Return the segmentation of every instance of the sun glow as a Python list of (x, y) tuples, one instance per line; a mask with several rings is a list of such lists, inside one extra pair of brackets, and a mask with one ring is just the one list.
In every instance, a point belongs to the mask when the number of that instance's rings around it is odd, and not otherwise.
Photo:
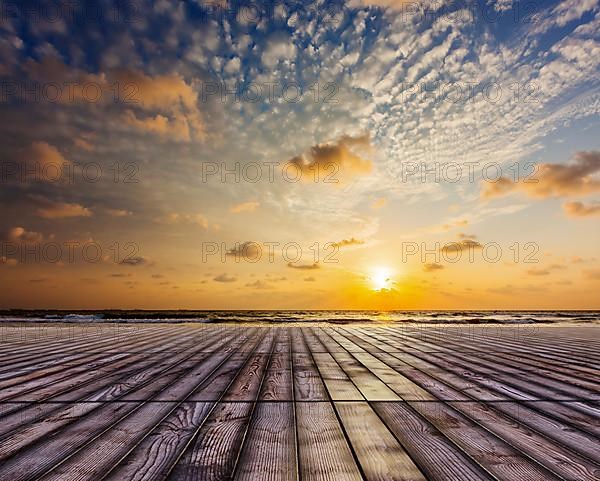
[(377, 291), (381, 291), (390, 288), (392, 283), (391, 274), (392, 276), (392, 269), (385, 267), (378, 267), (374, 268), (370, 277), (369, 278), (373, 290)]

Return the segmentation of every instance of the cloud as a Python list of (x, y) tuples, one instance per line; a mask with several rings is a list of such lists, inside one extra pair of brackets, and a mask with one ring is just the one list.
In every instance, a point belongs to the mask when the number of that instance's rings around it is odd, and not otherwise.
[(314, 282), (316, 281), (315, 277), (311, 276), (307, 277), (303, 279), (305, 282)]
[(552, 271), (559, 270), (564, 270), (566, 267), (562, 265), (558, 264), (553, 264), (543, 268), (532, 268), (527, 271), (527, 274), (531, 276), (546, 276), (551, 275)]
[(266, 289), (270, 288), (270, 286), (267, 282), (260, 280), (258, 280), (252, 283), (247, 283), (246, 286), (247, 287), (255, 289)]
[(127, 266), (136, 267), (147, 264), (148, 260), (146, 258), (139, 256), (135, 256), (137, 257), (130, 257), (122, 260), (119, 264), (122, 265)]
[(7, 238), (9, 241), (26, 244), (35, 244), (40, 243), (43, 239), (43, 235), (37, 232), (29, 231), (22, 227), (14, 227), (9, 230), (7, 234)]
[[(56, 182), (61, 181), (66, 179), (65, 170), (71, 166), (72, 162), (63, 156), (63, 154), (54, 146), (46, 142), (40, 141), (35, 141), (28, 146), (20, 150), (16, 155), (16, 161), (20, 164), (19, 175), (19, 180), (26, 181)], [(5, 177), (9, 178), (13, 176), (18, 172), (12, 173), (7, 172)]]
[(338, 248), (356, 245), (363, 245), (364, 243), (365, 242), (360, 240), (353, 238), (349, 239), (344, 239), (338, 242), (335, 242), (331, 244), (334, 247)]
[(247, 241), (241, 244), (237, 244), (226, 252), (226, 255), (234, 257), (239, 258), (254, 260), (259, 260), (262, 254), (262, 250), (259, 244), (255, 242), (251, 241)]
[(260, 206), (259, 202), (250, 201), (252, 202), (247, 202), (239, 204), (236, 205), (230, 208), (230, 212), (234, 213), (238, 213), (253, 212)]
[(456, 254), (461, 253), (465, 250), (483, 249), (483, 245), (474, 239), (477, 236), (468, 236), (464, 234), (460, 234), (460, 240), (456, 242), (451, 242), (446, 244), (441, 248), (441, 252), (447, 254)]
[(0, 256), (0, 265), (3, 265), (14, 266), (18, 264), (18, 261), (15, 259), (8, 258), (5, 256)]
[(123, 119), (126, 123), (140, 130), (155, 134), (175, 140), (188, 142), (191, 141), (191, 136), (188, 122), (185, 117), (178, 115), (171, 119), (163, 115), (159, 114), (152, 117), (138, 118), (132, 110), (125, 111)]
[(443, 265), (435, 263), (428, 263), (423, 265), (423, 270), (428, 273), (435, 272), (441, 270), (445, 268)]
[[(114, 70), (93, 74), (67, 66), (57, 57), (46, 56), (39, 62), (30, 59), (23, 68), (32, 80), (37, 80), (45, 85), (49, 83), (71, 85), (67, 94), (59, 96), (62, 103), (87, 103), (110, 102), (118, 95), (123, 104), (130, 106), (123, 116), (124, 122), (138, 129), (180, 141), (188, 141), (205, 138), (205, 127), (201, 113), (198, 107), (198, 94), (192, 85), (187, 83), (183, 77), (177, 74), (158, 75), (153, 77), (132, 69)], [(78, 146), (86, 149), (87, 145), (80, 142)], [(89, 85), (95, 85), (94, 89), (89, 89)], [(120, 88), (115, 92), (115, 85)]]
[(156, 222), (160, 224), (175, 225), (182, 224), (194, 225), (198, 225), (206, 229), (210, 226), (207, 218), (201, 214), (187, 214), (171, 213), (164, 216), (155, 219), (155, 223)]
[(457, 227), (464, 227), (468, 225), (469, 224), (468, 220), (464, 219), (459, 219), (461, 220), (454, 221), (450, 223), (443, 224), (441, 228), (443, 229), (441, 230), (447, 231)]
[(567, 216), (572, 217), (585, 217), (600, 216), (600, 202), (595, 202), (590, 205), (586, 205), (580, 202), (568, 202), (563, 204), (563, 208)]
[(54, 202), (45, 199), (43, 200), (39, 199), (46, 205), (37, 209), (36, 212), (38, 216), (47, 219), (73, 218), (80, 217), (91, 217), (94, 213), (89, 209), (77, 203)]
[(503, 176), (496, 182), (486, 182), (481, 193), (482, 198), (487, 199), (503, 196), (515, 192), (521, 192), (531, 197), (540, 199), (572, 195), (581, 196), (600, 191), (600, 180), (592, 176), (600, 171), (600, 152), (596, 151), (577, 152), (569, 165), (543, 163), (538, 165), (538, 170), (531, 178), (515, 181)]
[(215, 277), (213, 280), (217, 282), (225, 283), (229, 283), (236, 282), (238, 278), (231, 276), (230, 276), (224, 273)]
[(312, 264), (308, 265), (300, 265), (294, 264), (290, 262), (286, 265), (290, 268), (304, 270), (315, 270), (320, 268), (319, 264), (317, 263)]
[(91, 142), (84, 138), (80, 137), (74, 140), (74, 144), (79, 148), (86, 151), (90, 152), (94, 151), (94, 146)]
[(269, 68), (273, 68), (281, 61), (289, 61), (295, 58), (297, 50), (293, 42), (293, 40), (286, 32), (276, 32), (271, 34), (264, 47), (261, 59), (263, 64)]
[(113, 74), (118, 85), (133, 86), (132, 97), (132, 104), (142, 110), (155, 112), (160, 111), (154, 116), (141, 118), (132, 110), (127, 110), (124, 118), (127, 123), (139, 129), (181, 141), (189, 141), (203, 138), (205, 134), (205, 126), (200, 112), (198, 108), (198, 94), (191, 85), (187, 84), (181, 76), (174, 74), (151, 77), (135, 70), (124, 70)]
[(583, 273), (585, 277), (586, 278), (590, 280), (600, 280), (600, 269), (593, 269), (589, 270), (584, 270)]
[(411, 5), (416, 6), (420, 0), (360, 0), (362, 4), (366, 6), (383, 7), (383, 8), (388, 7), (394, 9), (400, 9), (406, 5)]
[(531, 292), (546, 292), (547, 288), (535, 285), (517, 286), (511, 284), (507, 284), (501, 287), (496, 287), (487, 289), (487, 291), (495, 294), (504, 295), (510, 295), (512, 296), (521, 294), (526, 291)]
[(386, 206), (387, 204), (387, 199), (383, 197), (375, 199), (372, 203), (371, 206), (372, 209), (380, 209)]
[[(344, 177), (350, 177), (356, 175), (363, 175), (371, 172), (373, 168), (372, 161), (361, 157), (355, 151), (370, 151), (371, 147), (369, 134), (358, 136), (343, 136), (335, 141), (315, 145), (302, 154), (287, 161), (286, 165), (292, 164), (296, 166), (302, 175), (303, 180), (314, 181), (318, 174), (318, 179), (326, 183), (337, 183)], [(291, 171), (287, 175), (295, 177)]]
[(105, 212), (109, 215), (113, 217), (127, 217), (133, 215), (133, 212), (125, 210), (117, 209), (109, 209)]

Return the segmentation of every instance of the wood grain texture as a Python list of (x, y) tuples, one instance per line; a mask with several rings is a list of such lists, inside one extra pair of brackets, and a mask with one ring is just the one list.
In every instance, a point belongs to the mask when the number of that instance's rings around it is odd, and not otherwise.
[(366, 479), (370, 481), (426, 481), (425, 477), (404, 449), (371, 408), (367, 402), (336, 402), (335, 405), (350, 440), (363, 469)]
[(253, 481), (259, 479), (266, 481), (294, 481), (298, 479), (298, 469), (295, 440), (293, 403), (287, 402), (265, 402), (257, 404), (243, 450), (237, 466), (234, 478), (237, 481)]
[(315, 402), (305, 403), (299, 402), (297, 406), (297, 416), (299, 451), (299, 462), (301, 473), (301, 479), (307, 481), (361, 481), (362, 477), (335, 413), (333, 406), (330, 402)]
[(4, 331), (0, 352), (0, 481), (207, 480), (357, 481), (361, 480), (502, 481), (594, 481), (600, 478), (600, 383), (597, 374), (600, 363), (600, 329), (592, 327), (470, 326), (326, 325), (196, 325), (192, 324), (64, 326), (42, 324)]

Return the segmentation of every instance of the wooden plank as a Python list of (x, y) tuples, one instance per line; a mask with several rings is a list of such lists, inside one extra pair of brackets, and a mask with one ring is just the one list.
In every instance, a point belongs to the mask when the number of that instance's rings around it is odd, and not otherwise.
[(373, 408), (419, 466), (428, 479), (432, 481), (447, 481), (451, 480), (462, 481), (492, 481), (496, 479), (454, 445), (442, 433), (410, 407), (408, 402), (383, 402), (381, 403), (373, 403)]
[[(222, 365), (200, 386), (156, 426), (141, 442), (138, 446), (130, 446), (130, 453), (119, 462), (105, 479), (119, 480), (124, 479), (149, 480), (166, 477), (180, 456), (203, 424), (207, 416), (213, 411), (214, 403), (190, 402), (198, 396), (198, 391), (205, 392), (205, 386), (211, 386), (211, 394), (218, 395), (215, 400), (219, 400), (223, 393), (232, 383), (246, 360), (260, 344), (260, 337), (256, 337), (243, 347), (245, 352), (234, 352), (231, 358)], [(234, 357), (243, 356), (242, 362), (234, 362), (238, 367), (238, 371), (231, 372), (231, 367), (228, 362)], [(221, 383), (224, 373), (229, 373), (229, 378), (227, 384)], [(222, 392), (217, 392), (215, 385), (219, 385)], [(264, 330), (260, 335), (264, 337)]]
[[(274, 352), (271, 357), (264, 381), (259, 396), (259, 401), (293, 401), (293, 393), (290, 352)], [(284, 346), (289, 349), (288, 345)]]
[[(79, 402), (64, 408), (59, 404), (55, 406), (55, 410), (42, 419), (30, 423), (17, 430), (11, 430), (3, 438), (0, 447), (0, 460), (13, 456), (27, 445), (47, 437), (51, 433), (63, 428), (67, 428), (73, 422), (77, 429), (82, 422), (77, 422), (79, 418), (98, 409), (100, 413), (104, 415), (105, 423), (112, 419), (116, 419), (117, 414), (135, 406), (135, 401), (143, 401), (159, 393), (185, 373), (195, 374), (197, 370), (205, 369), (207, 364), (202, 361), (210, 356), (207, 352), (196, 358), (193, 350), (184, 358), (179, 360), (175, 367), (170, 365), (166, 368), (159, 366), (155, 370), (143, 371), (143, 376), (127, 380), (119, 386), (113, 386), (91, 397), (85, 402)], [(122, 398), (127, 404), (112, 402), (105, 405), (106, 401), (115, 401)], [(98, 429), (98, 424), (93, 424), (94, 429), (90, 428), (90, 433)], [(35, 449), (19, 453), (26, 455)], [(221, 341), (224, 345), (229, 339), (225, 338)], [(19, 456), (11, 458), (11, 462)]]
[(324, 401), (329, 400), (325, 386), (320, 376), (317, 368), (310, 354), (297, 354), (293, 354), (294, 394), (296, 402), (307, 401)]
[(364, 400), (363, 396), (346, 374), (339, 366), (335, 359), (328, 353), (314, 352), (313, 357), (316, 363), (318, 370), (332, 400)]
[(362, 481), (362, 477), (335, 413), (331, 402), (298, 402), (296, 406), (299, 453), (300, 478), (304, 481)]
[(275, 346), (273, 337), (269, 334), (263, 340), (257, 349), (257, 353), (250, 356), (248, 361), (229, 388), (223, 399), (234, 402), (219, 402), (199, 431), (196, 436), (189, 444), (168, 478), (174, 480), (215, 480), (231, 479), (248, 430), (249, 425), (266, 372), (270, 357), (265, 351), (272, 353)]
[[(43, 416), (54, 417), (65, 403), (80, 402), (85, 402), (83, 409), (87, 408), (91, 410), (95, 407), (99, 406), (101, 402), (115, 400), (131, 390), (148, 382), (155, 376), (180, 362), (193, 357), (196, 351), (192, 350), (184, 355), (164, 358), (160, 356), (147, 359), (115, 375), (102, 378), (95, 383), (91, 382), (76, 389), (53, 396), (52, 403), (34, 404), (25, 404), (22, 410), (13, 412), (3, 417), (0, 429), (0, 440), (15, 431), (18, 427), (37, 423)], [(201, 349), (204, 344), (196, 346)], [(44, 423), (48, 427), (50, 423)], [(213, 339), (208, 337), (207, 341)]]
[[(19, 370), (18, 366), (13, 366), (14, 370), (12, 376), (6, 376), (0, 382), (0, 389), (2, 389), (0, 396), (0, 400), (4, 400), (11, 396), (11, 391), (7, 388), (14, 387), (18, 387), (25, 392), (29, 388), (28, 384), (35, 384), (36, 380), (42, 378), (42, 383), (48, 383), (56, 379), (61, 379), (67, 376), (71, 370), (80, 366), (85, 368), (86, 364), (95, 363), (101, 363), (104, 358), (111, 357), (123, 357), (127, 354), (118, 351), (111, 353), (113, 355), (108, 357), (107, 352), (91, 353), (85, 353), (68, 356), (64, 354), (63, 355), (61, 364), (53, 363), (49, 365), (34, 365), (35, 369), (28, 369), (23, 372)], [(124, 345), (130, 344), (126, 342)]]
[[(170, 373), (153, 381), (151, 386), (142, 389), (147, 399), (152, 398), (153, 402), (134, 403), (130, 402), (108, 404), (63, 429), (59, 435), (44, 439), (29, 449), (14, 456), (4, 464), (0, 479), (24, 480), (39, 476), (61, 463), (60, 474), (66, 478), (70, 467), (77, 466), (77, 472), (85, 471), (93, 473), (103, 472), (115, 461), (108, 456), (99, 460), (89, 454), (94, 451), (94, 447), (82, 451), (81, 447), (92, 441), (99, 450), (117, 456), (123, 446), (115, 439), (143, 434), (174, 407), (172, 402), (183, 398), (205, 380), (216, 367), (226, 358), (228, 354), (224, 352), (210, 356), (206, 359)], [(96, 440), (96, 436), (108, 429), (112, 430), (107, 435)], [(75, 455), (72, 463), (64, 460)], [(130, 395), (124, 397), (122, 401), (130, 401)], [(121, 431), (117, 426), (124, 426)]]
[(163, 419), (149, 435), (126, 457), (112, 470), (104, 477), (102, 477), (103, 481), (119, 481), (126, 480), (147, 481), (164, 478), (169, 472), (173, 464), (184, 449), (197, 428), (204, 421), (209, 410), (214, 404), (210, 402), (199, 402), (187, 401), (180, 404), (174, 412), (167, 419)]
[[(0, 395), (0, 400), (40, 401), (40, 393), (49, 392), (58, 392), (66, 386), (73, 387), (89, 378), (94, 378), (96, 373), (100, 374), (106, 371), (110, 371), (115, 366), (121, 366), (136, 362), (143, 356), (146, 357), (150, 354), (134, 354), (126, 356), (118, 353), (111, 356), (107, 355), (97, 356), (97, 360), (93, 362), (89, 361), (73, 367), (57, 367), (51, 371), (44, 369), (30, 376), (30, 380), (26, 382), (22, 379), (19, 384), (3, 389)], [(175, 346), (185, 345), (190, 347), (189, 340), (186, 336), (176, 336), (162, 347), (161, 353)], [(149, 344), (143, 343), (142, 347)], [(56, 371), (55, 375), (50, 373)], [(106, 370), (102, 369), (106, 365)]]
[[(595, 359), (595, 345), (579, 330), (576, 339), (571, 329), (541, 328), (530, 333), (450, 327), (421, 328), (403, 327), (266, 327), (222, 326), (164, 325), (133, 330), (116, 340), (103, 328), (89, 337), (16, 341), (0, 348), (0, 353), (17, 360), (15, 373), (9, 374), (9, 364), (0, 365), (0, 382), (4, 381), (10, 397), (0, 407), (0, 480), (51, 479), (69, 480), (238, 479), (316, 480), (403, 479), (411, 469), (417, 469), (417, 479), (460, 481), (502, 479), (595, 481), (600, 470), (597, 439), (593, 435), (600, 432), (600, 403), (596, 402), (552, 402), (546, 398), (569, 393), (575, 400), (599, 392), (593, 364), (585, 365), (585, 359)], [(67, 362), (58, 364), (64, 339)], [(31, 404), (22, 399), (50, 402)]]
[(403, 447), (395, 438), (371, 408), (367, 402), (336, 402), (335, 407), (341, 419), (361, 466), (366, 479), (370, 481), (425, 481), (426, 478), (413, 461)]
[[(493, 371), (483, 368), (474, 369), (475, 366), (469, 366), (463, 362), (455, 362), (448, 356), (442, 357), (435, 355), (431, 355), (431, 360), (448, 371), (458, 373), (463, 377), (467, 377), (476, 383), (503, 395), (505, 399), (512, 399), (520, 401), (529, 402), (531, 406), (542, 406), (546, 403), (555, 401), (552, 397), (546, 398), (530, 394), (519, 388), (520, 383), (511, 381), (502, 376), (496, 375)], [(595, 414), (594, 409), (584, 403), (570, 402), (555, 403), (558, 408), (552, 410), (551, 416), (556, 418), (557, 424), (563, 423), (575, 426), (580, 424), (582, 431), (589, 431), (595, 434), (600, 432), (600, 420)], [(568, 438), (576, 436), (580, 429), (573, 429)], [(565, 433), (561, 433), (561, 438), (565, 438)], [(554, 424), (549, 419), (547, 423)], [(539, 401), (534, 403), (529, 401)]]
[[(254, 402), (220, 402), (201, 428), (197, 437), (189, 447), (174, 467), (168, 478), (172, 481), (193, 480), (214, 481), (230, 479), (234, 470), (239, 450), (240, 451), (252, 412)], [(119, 477), (116, 473), (113, 481), (119, 481), (126, 478)]]
[[(544, 377), (541, 373), (541, 369), (534, 369), (530, 368), (527, 372), (523, 372), (523, 364), (516, 369), (514, 365), (493, 353), (479, 352), (475, 353), (463, 354), (456, 349), (461, 350), (464, 344), (457, 343), (450, 340), (446, 339), (443, 346), (439, 346), (439, 349), (445, 352), (450, 353), (458, 359), (466, 360), (469, 364), (486, 365), (491, 361), (492, 365), (498, 367), (494, 370), (500, 375), (504, 373), (509, 374), (508, 378), (518, 382), (521, 377), (525, 376), (527, 378), (519, 385), (531, 388), (531, 392), (538, 393), (541, 399), (554, 397), (559, 398), (562, 392), (562, 399), (575, 398), (591, 399), (600, 398), (600, 392), (578, 387), (560, 380), (560, 375), (553, 373), (552, 378)], [(554, 390), (545, 389), (546, 386), (550, 387)], [(536, 381), (539, 385), (536, 389)], [(488, 363), (484, 359), (489, 359)]]
[[(122, 351), (122, 348), (129, 345), (131, 339), (117, 341), (109, 339), (103, 339), (100, 344), (94, 345), (92, 350), (89, 345), (83, 347), (83, 351), (69, 356), (76, 348), (65, 345), (62, 350), (53, 350), (50, 355), (42, 352), (36, 351), (26, 354), (22, 356), (23, 360), (13, 359), (14, 360), (3, 359), (3, 363), (6, 363), (6, 368), (0, 371), (0, 379), (3, 383), (8, 379), (29, 374), (35, 371), (39, 372), (40, 370), (53, 367), (58, 365), (63, 366), (74, 366), (83, 364), (91, 359), (96, 359), (98, 354), (103, 354), (106, 358), (106, 352), (102, 352), (98, 347), (103, 348), (109, 347), (113, 355), (119, 354), (124, 356), (128, 354)], [(164, 333), (151, 335), (148, 335), (135, 338), (135, 343), (142, 345), (147, 345), (161, 338), (161, 334), (164, 339)], [(77, 348), (78, 352), (82, 348)]]
[[(502, 402), (487, 404), (476, 402), (465, 402), (471, 399), (464, 394), (464, 390), (458, 391), (438, 381), (427, 385), (433, 400), (442, 397), (458, 401), (451, 404), (453, 409), (449, 409), (442, 403), (420, 402), (411, 402), (410, 405), (447, 435), (443, 426), (444, 416), (456, 416), (452, 410), (458, 411), (525, 452), (549, 469), (560, 473), (570, 479), (589, 479), (585, 476), (591, 470), (589, 461), (576, 453), (582, 451), (589, 455), (594, 449), (588, 444), (583, 445), (579, 435), (556, 424), (548, 423), (548, 419), (521, 404)], [(406, 355), (374, 354), (419, 385), (424, 385), (423, 380), (431, 379), (427, 373), (408, 366), (396, 357), (406, 358)], [(465, 418), (461, 418), (460, 424), (470, 440), (486, 438), (477, 427), (470, 426)], [(532, 425), (536, 429), (547, 434), (553, 434), (559, 443), (552, 443), (527, 427), (524, 423)], [(575, 443), (576, 448), (572, 451), (565, 449), (559, 442), (566, 438)], [(526, 468), (534, 480), (540, 474), (535, 472), (535, 466), (531, 467), (526, 462)], [(488, 443), (493, 442), (493, 437), (488, 434)], [(437, 410), (430, 408), (438, 404)]]
[(245, 443), (233, 479), (237, 481), (255, 481), (259, 479), (263, 481), (293, 481), (298, 479), (298, 467), (296, 453), (296, 442), (294, 424), (294, 412), (293, 403), (287, 402), (258, 402)]
[[(179, 403), (167, 402), (148, 402), (133, 412), (124, 420), (113, 426), (101, 436), (63, 461), (59, 459), (60, 464), (51, 471), (39, 479), (45, 481), (64, 481), (97, 480), (102, 478), (117, 463), (157, 424), (163, 421), (174, 409)], [(181, 438), (187, 424), (193, 422), (201, 422), (210, 410), (212, 403), (183, 403), (184, 409), (178, 410), (177, 415), (171, 419), (172, 427), (181, 429), (177, 436), (169, 438), (162, 438), (155, 445), (156, 450), (151, 457), (146, 460), (153, 466), (159, 464), (169, 457), (173, 449), (181, 448)]]
[[(221, 368), (231, 354), (217, 352), (203, 363), (202, 370), (193, 375), (187, 373), (173, 385), (155, 397), (151, 403), (146, 403), (94, 441), (44, 477), (45, 480), (75, 480), (84, 475), (88, 479), (98, 479), (101, 473), (105, 473), (116, 464), (157, 425), (170, 418), (180, 423), (189, 421), (201, 423), (212, 408), (213, 403), (187, 403), (191, 394), (202, 389), (202, 386), (213, 381), (213, 375)], [(191, 435), (194, 426), (187, 426), (179, 435), (183, 438), (187, 431)], [(185, 408), (177, 410), (180, 397), (185, 403)], [(164, 463), (166, 459), (165, 452), (160, 460)], [(182, 444), (184, 439), (179, 439), (175, 444)], [(99, 458), (94, 456), (95, 453), (103, 453)], [(251, 345), (256, 345), (256, 341), (249, 341)], [(190, 380), (185, 382), (185, 376)], [(167, 402), (160, 402), (163, 398)]]

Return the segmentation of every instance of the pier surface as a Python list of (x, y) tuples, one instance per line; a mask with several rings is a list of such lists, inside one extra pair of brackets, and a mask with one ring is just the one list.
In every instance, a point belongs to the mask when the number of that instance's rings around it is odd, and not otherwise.
[(271, 481), (512, 480), (517, 481), (600, 480), (600, 329), (596, 327), (488, 326), (304, 325), (84, 324), (15, 324), (2, 326), (0, 349), (0, 480), (228, 480)]

